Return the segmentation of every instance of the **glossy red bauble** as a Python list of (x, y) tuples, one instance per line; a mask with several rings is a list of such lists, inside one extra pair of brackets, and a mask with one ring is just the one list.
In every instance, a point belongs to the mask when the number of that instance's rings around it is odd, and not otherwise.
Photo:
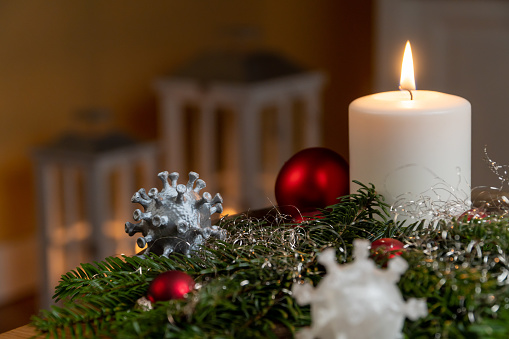
[[(395, 239), (389, 238), (382, 238), (375, 241), (371, 243), (371, 249), (373, 253), (372, 257), (377, 261), (380, 259), (385, 259), (385, 260), (393, 258), (397, 255), (401, 255), (402, 251), (397, 250), (404, 250), (404, 244), (400, 241)], [(388, 259), (387, 257), (388, 254)]]
[(329, 149), (320, 147), (304, 149), (293, 156), (284, 164), (277, 177), (275, 187), (275, 196), (280, 209), (282, 213), (290, 215), (295, 218), (299, 218), (303, 215), (311, 214), (315, 213), (317, 209), (323, 208), (338, 203), (337, 198), (349, 194), (349, 167), (345, 159), (337, 153)]
[(167, 271), (157, 276), (149, 285), (147, 296), (151, 302), (164, 301), (175, 299), (181, 299), (185, 297), (185, 295), (194, 289), (195, 283), (191, 276), (181, 271)]

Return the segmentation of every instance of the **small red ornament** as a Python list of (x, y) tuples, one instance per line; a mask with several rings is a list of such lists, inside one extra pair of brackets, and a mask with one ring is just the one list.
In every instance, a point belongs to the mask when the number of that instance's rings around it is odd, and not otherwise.
[(295, 219), (300, 219), (304, 216), (316, 213), (317, 209), (325, 208), (338, 202), (337, 198), (349, 194), (349, 166), (345, 159), (337, 153), (329, 149), (320, 147), (306, 148), (292, 156), (283, 166), (278, 175), (275, 185), (275, 196), (280, 209), (282, 213), (291, 215)]
[(147, 296), (151, 302), (164, 301), (175, 299), (183, 299), (185, 295), (194, 289), (195, 283), (193, 279), (187, 273), (180, 271), (167, 271), (157, 276), (149, 285)]
[(389, 238), (382, 238), (372, 242), (371, 247), (372, 253), (372, 257), (375, 261), (379, 262), (383, 261), (385, 267), (388, 260), (398, 255), (402, 255), (402, 251), (397, 250), (404, 250), (404, 244), (400, 241), (395, 239)]
[(466, 219), (466, 221), (470, 221), (472, 219), (483, 219), (487, 217), (488, 217), (488, 215), (485, 211), (478, 208), (473, 208), (463, 213), (458, 219), (460, 221), (465, 221), (465, 217)]

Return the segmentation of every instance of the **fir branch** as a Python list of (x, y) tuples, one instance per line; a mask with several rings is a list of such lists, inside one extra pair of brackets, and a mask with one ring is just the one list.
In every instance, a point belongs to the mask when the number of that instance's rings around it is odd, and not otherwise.
[[(406, 228), (392, 221), (386, 204), (372, 186), (361, 185), (358, 193), (339, 199), (337, 204), (324, 209), (320, 218), (297, 225), (275, 211), (260, 217), (251, 217), (245, 214), (223, 219), (219, 225), (229, 233), (225, 241), (210, 241), (193, 257), (174, 254), (167, 258), (149, 255), (145, 260), (137, 257), (107, 258), (101, 262), (86, 264), (64, 275), (56, 289), (55, 298), (64, 301), (64, 305), (43, 312), (31, 322), (43, 333), (56, 334), (69, 329), (72, 338), (88, 334), (127, 338), (235, 338), (282, 337), (291, 335), (311, 322), (309, 308), (297, 305), (291, 295), (291, 286), (296, 282), (305, 280), (317, 285), (324, 273), (322, 268), (317, 262), (317, 254), (327, 247), (335, 247), (339, 262), (350, 262), (352, 242), (355, 238), (376, 239), (389, 236), (402, 240), (408, 247), (402, 255), (411, 266), (398, 283), (405, 298), (427, 298), (429, 316), (414, 322), (405, 322), (404, 334), (413, 338), (443, 337), (466, 338), (504, 338), (509, 336), (509, 328), (506, 324), (509, 319), (508, 262), (506, 251), (509, 246), (509, 220), (502, 219), (442, 222), (434, 228), (425, 228), (423, 223), (415, 223)], [(145, 294), (148, 285), (159, 273), (174, 269), (185, 271), (193, 276), (199, 288), (183, 300), (156, 303), (151, 311), (143, 311), (135, 301)]]
[(400, 282), (400, 287), (405, 297), (425, 297), (430, 311), (428, 317), (414, 322), (405, 322), (405, 332), (430, 337), (438, 333), (445, 337), (464, 338), (487, 337), (479, 334), (494, 331), (493, 337), (509, 337), (509, 326), (499, 326), (490, 330), (482, 323), (502, 324), (496, 319), (507, 317), (509, 290), (507, 271), (506, 249), (509, 242), (508, 220), (473, 220), (469, 222), (454, 221), (448, 224), (441, 223), (435, 230), (421, 230), (414, 233), (414, 248), (403, 255), (412, 268), (405, 273)]

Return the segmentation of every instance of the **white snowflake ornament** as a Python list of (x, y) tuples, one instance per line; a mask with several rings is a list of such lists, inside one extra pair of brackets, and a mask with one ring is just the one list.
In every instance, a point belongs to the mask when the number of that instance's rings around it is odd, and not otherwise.
[(320, 338), (325, 339), (366, 339), (370, 338), (387, 339), (401, 338), (404, 317), (414, 320), (427, 314), (427, 307), (424, 300), (410, 299), (405, 302), (396, 284), (408, 267), (407, 262), (399, 256), (392, 258), (389, 262), (387, 269), (379, 269), (369, 257), (369, 244), (367, 240), (358, 239), (353, 241), (355, 262), (342, 265), (337, 264), (334, 249), (326, 249), (319, 255), (318, 262), (325, 266), (327, 273), (315, 289), (310, 284), (294, 284), (292, 290), (293, 295), (300, 305), (311, 304), (312, 326), (297, 333), (297, 338), (304, 339)]
[(213, 198), (206, 191), (201, 197), (199, 193), (207, 184), (199, 178), (198, 174), (190, 171), (187, 185), (177, 184), (179, 175), (176, 171), (170, 174), (166, 171), (158, 174), (163, 184), (163, 188), (160, 193), (157, 188), (150, 189), (148, 193), (143, 188), (134, 194), (131, 201), (143, 205), (144, 211), (136, 209), (133, 214), (134, 220), (140, 222), (136, 224), (126, 221), (125, 230), (131, 237), (136, 233), (140, 233), (144, 236), (137, 239), (138, 246), (143, 248), (148, 244), (146, 252), (166, 256), (173, 252), (188, 254), (198, 248), (204, 240), (212, 236), (220, 238), (224, 238), (224, 232), (219, 227), (211, 225), (211, 214), (223, 212), (222, 197), (218, 193)]

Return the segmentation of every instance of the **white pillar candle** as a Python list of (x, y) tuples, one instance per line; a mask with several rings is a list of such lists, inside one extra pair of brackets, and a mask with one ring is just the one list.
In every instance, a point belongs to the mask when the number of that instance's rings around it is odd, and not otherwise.
[[(461, 97), (433, 91), (413, 90), (406, 88), (407, 90), (378, 93), (356, 99), (349, 106), (350, 178), (365, 184), (372, 183), (380, 194), (384, 195), (388, 204), (393, 204), (401, 199), (418, 200), (424, 196), (434, 201), (445, 201), (451, 199), (470, 199), (471, 159), (471, 107), (469, 102)], [(360, 187), (352, 182), (350, 188), (352, 194)]]

